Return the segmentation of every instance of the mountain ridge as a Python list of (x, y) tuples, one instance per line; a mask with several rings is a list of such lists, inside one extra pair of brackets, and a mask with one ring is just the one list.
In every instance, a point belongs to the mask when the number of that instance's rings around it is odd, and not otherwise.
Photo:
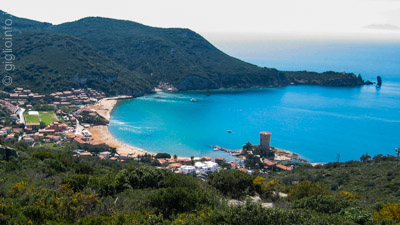
[[(17, 59), (16, 63), (30, 60), (38, 62), (47, 55), (53, 55), (61, 62), (52, 61), (54, 69), (66, 74), (69, 86), (84, 87), (93, 87), (102, 86), (101, 89), (110, 95), (125, 94), (141, 95), (152, 92), (151, 89), (165, 83), (179, 90), (217, 89), (222, 88), (242, 88), (286, 86), (292, 84), (313, 84), (335, 86), (352, 86), (365, 84), (361, 77), (357, 77), (353, 74), (331, 73), (312, 73), (312, 80), (309, 72), (286, 72), (264, 67), (259, 67), (228, 55), (218, 49), (200, 35), (188, 29), (182, 28), (160, 28), (147, 26), (136, 22), (99, 17), (87, 17), (76, 21), (55, 25), (17, 17), (13, 16), (15, 35), (34, 34), (31, 32), (40, 32), (53, 37), (64, 38), (68, 36), (75, 39), (70, 41), (82, 46), (82, 49), (64, 47), (64, 51), (76, 51), (70, 56), (79, 55), (87, 49), (93, 54), (92, 63), (99, 71), (88, 70), (83, 56), (80, 60), (72, 60), (77, 68), (74, 74), (80, 79), (85, 79), (102, 74), (98, 80), (113, 67), (124, 72), (119, 77), (114, 72), (113, 81), (120, 79), (123, 88), (114, 82), (109, 82), (110, 88), (105, 87), (107, 82), (101, 85), (95, 82), (71, 82), (71, 74), (75, 71), (69, 71), (60, 65), (71, 64), (70, 60), (63, 56), (70, 54), (57, 49), (58, 55), (54, 53), (55, 48), (45, 48), (35, 55), (20, 54), (21, 48), (36, 48), (40, 46), (36, 41), (34, 46), (21, 46), (15, 50), (15, 54), (29, 59)], [(14, 71), (16, 75), (15, 84), (19, 84), (24, 75), (28, 77), (41, 72), (37, 70), (31, 71), (21, 67), (19, 73)], [(106, 67), (100, 67), (101, 61), (105, 61)], [(0, 12), (2, 21), (6, 18), (4, 14)], [(46, 92), (45, 88), (40, 88), (39, 92)], [(26, 62), (19, 65), (26, 68)], [(20, 73), (23, 69), (25, 74)]]

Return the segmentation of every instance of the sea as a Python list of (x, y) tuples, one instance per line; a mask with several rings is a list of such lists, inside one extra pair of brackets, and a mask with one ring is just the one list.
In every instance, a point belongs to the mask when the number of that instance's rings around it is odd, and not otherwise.
[(233, 156), (221, 151), (213, 151), (212, 144), (235, 150), (241, 148), (245, 143), (259, 144), (259, 132), (264, 131), (272, 132), (270, 145), (297, 153), (311, 162), (322, 162), (358, 160), (365, 152), (373, 156), (378, 154), (395, 155), (395, 148), (400, 148), (400, 42), (388, 41), (316, 41), (276, 40), (274, 41), (260, 41), (256, 43), (218, 42), (216, 47), (233, 56), (253, 64), (290, 71), (304, 70), (322, 72), (326, 71), (351, 72), (362, 75), (365, 80), (375, 81), (378, 75), (383, 78), (383, 84), (379, 89), (373, 85), (354, 87), (330, 87), (303, 85), (272, 88), (228, 90), (214, 90), (208, 97), (204, 91), (197, 91), (174, 93), (159, 93), (119, 102), (112, 112), (109, 130), (120, 141), (154, 152), (167, 152), (172, 155), (201, 157), (202, 156), (223, 157), (228, 160), (234, 160)]

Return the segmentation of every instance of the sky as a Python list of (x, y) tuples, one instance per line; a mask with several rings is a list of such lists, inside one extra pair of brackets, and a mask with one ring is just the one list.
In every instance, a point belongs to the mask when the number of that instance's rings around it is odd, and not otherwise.
[(210, 35), (223, 33), (262, 34), (275, 34), (289, 37), (295, 35), (304, 36), (313, 35), (341, 37), (354, 36), (372, 38), (385, 38), (400, 39), (400, 0), (248, 0), (244, 1), (230, 0), (140, 0), (98, 0), (94, 1), (74, 0), (63, 1), (47, 0), (4, 0), (0, 7), (4, 11), (17, 16), (57, 24), (72, 21), (89, 16), (98, 16), (135, 21), (147, 25), (159, 27), (178, 27), (189, 28), (204, 35)]

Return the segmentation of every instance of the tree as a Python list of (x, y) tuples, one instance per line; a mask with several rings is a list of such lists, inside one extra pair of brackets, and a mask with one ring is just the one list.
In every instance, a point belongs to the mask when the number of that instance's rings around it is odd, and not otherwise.
[(156, 208), (158, 212), (163, 214), (165, 218), (170, 218), (170, 217), (179, 213), (185, 212), (189, 212), (197, 209), (198, 210), (202, 204), (210, 204), (212, 200), (208, 198), (206, 192), (194, 189), (182, 187), (176, 187), (172, 188), (170, 187), (168, 188), (164, 188), (157, 190), (156, 194), (151, 196), (150, 201), (150, 205)]
[(370, 160), (371, 158), (371, 156), (367, 153), (365, 154), (363, 154), (360, 158), (360, 159), (362, 162), (366, 162)]
[(156, 159), (161, 158), (169, 158), (167, 159), (171, 158), (171, 155), (167, 153), (157, 153), (155, 156)]
[(252, 194), (254, 191), (253, 176), (238, 170), (223, 170), (217, 173), (210, 174), (208, 178), (208, 183), (225, 195), (234, 198), (239, 198), (243, 197), (248, 194)]
[(307, 197), (322, 195), (327, 195), (329, 194), (327, 189), (319, 183), (308, 181), (310, 180), (305, 180), (296, 185), (292, 186), (288, 195), (289, 200), (296, 200), (301, 199)]
[(46, 124), (42, 121), (40, 121), (40, 129), (44, 129), (46, 126)]

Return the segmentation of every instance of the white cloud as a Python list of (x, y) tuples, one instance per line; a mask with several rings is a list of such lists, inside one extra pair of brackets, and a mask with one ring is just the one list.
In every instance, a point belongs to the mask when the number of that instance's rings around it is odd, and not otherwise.
[(373, 29), (389, 30), (400, 30), (400, 27), (394, 25), (388, 24), (370, 24), (372, 25), (368, 25), (364, 28)]

